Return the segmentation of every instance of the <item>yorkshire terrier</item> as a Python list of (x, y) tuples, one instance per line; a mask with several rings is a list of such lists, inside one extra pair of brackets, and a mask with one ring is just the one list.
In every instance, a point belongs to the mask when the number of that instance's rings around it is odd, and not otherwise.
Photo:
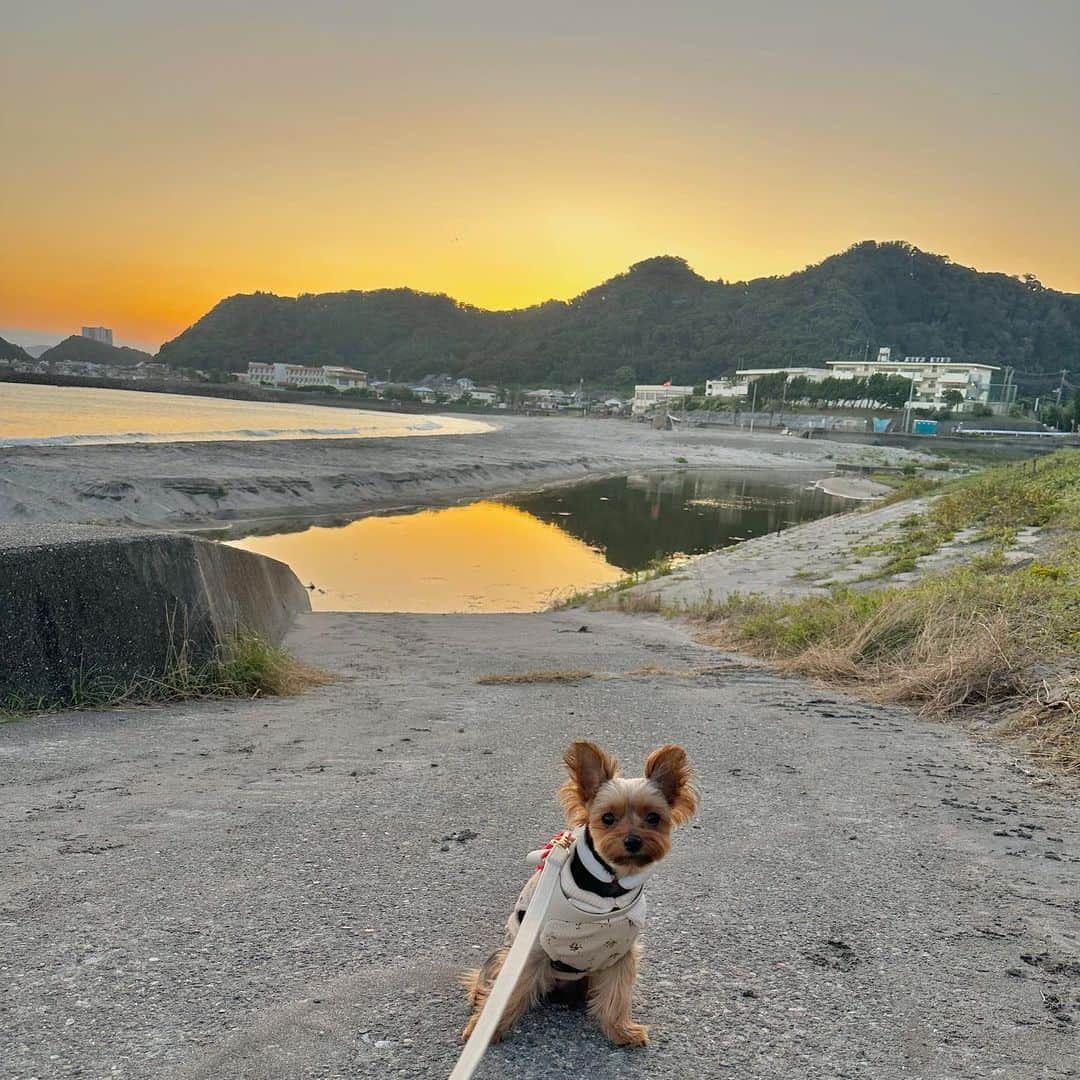
[[(631, 1000), (641, 948), (638, 938), (646, 917), (643, 885), (670, 848), (672, 830), (695, 815), (698, 797), (692, 768), (682, 747), (671, 744), (655, 749), (646, 760), (643, 777), (629, 779), (618, 774), (618, 761), (591, 742), (577, 741), (563, 755), (569, 775), (558, 794), (574, 839), (542, 931), (494, 1034), (498, 1042), (527, 1011), (552, 992), (583, 988), (590, 1013), (597, 1018), (607, 1038), (617, 1046), (646, 1046), (649, 1029), (631, 1019)], [(540, 866), (522, 890), (507, 923), (504, 945), (489, 957), (483, 967), (466, 972), (462, 981), (474, 1010), (462, 1034), (467, 1039), (475, 1026), (511, 946), (540, 877)], [(537, 851), (528, 857), (534, 863), (545, 855)]]

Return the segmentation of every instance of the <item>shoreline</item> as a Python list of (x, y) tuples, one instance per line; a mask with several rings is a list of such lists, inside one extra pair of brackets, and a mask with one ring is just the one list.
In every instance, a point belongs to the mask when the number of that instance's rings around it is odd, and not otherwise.
[(492, 431), (465, 435), (414, 435), (404, 438), (318, 439), (235, 442), (153, 443), (0, 448), (0, 521), (6, 524), (93, 523), (204, 531), (292, 519), (340, 516), (347, 518), (517, 494), (644, 469), (715, 468), (761, 471), (818, 479), (841, 463), (884, 464), (921, 460), (920, 454), (900, 449), (786, 438), (778, 435), (701, 429), (665, 433), (631, 421), (514, 417), (499, 419)]

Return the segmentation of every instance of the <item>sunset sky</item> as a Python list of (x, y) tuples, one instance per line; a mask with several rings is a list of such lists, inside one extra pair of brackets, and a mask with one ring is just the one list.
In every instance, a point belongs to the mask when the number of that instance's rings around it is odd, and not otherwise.
[(679, 254), (706, 277), (731, 280), (792, 271), (862, 239), (904, 239), (981, 269), (1036, 273), (1046, 285), (1080, 292), (1080, 6), (1073, 0), (908, 0), (904, 3), (820, 0), (517, 3), (512, 0), (307, 0), (96, 0), (1, 0), (4, 52), (0, 70), (0, 131), (6, 158), (0, 177), (0, 326), (63, 335), (86, 323), (112, 325), (120, 341), (157, 347), (226, 295), (260, 289), (283, 294), (406, 285), (494, 308), (571, 296), (651, 254)]

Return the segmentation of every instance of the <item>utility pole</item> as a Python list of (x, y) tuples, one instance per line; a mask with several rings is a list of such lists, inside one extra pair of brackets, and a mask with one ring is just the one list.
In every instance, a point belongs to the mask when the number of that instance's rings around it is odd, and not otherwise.
[(912, 425), (912, 407), (915, 383), (914, 376), (909, 380), (909, 393), (907, 402), (905, 408), (905, 415), (903, 427), (905, 432), (910, 432)]
[(1059, 408), (1060, 406), (1063, 393), (1066, 374), (1067, 369), (1062, 369), (1060, 381), (1056, 393), (1056, 404)]
[(753, 433), (756, 408), (757, 385), (757, 381), (755, 380), (753, 385), (753, 389), (749, 430), (751, 434)]

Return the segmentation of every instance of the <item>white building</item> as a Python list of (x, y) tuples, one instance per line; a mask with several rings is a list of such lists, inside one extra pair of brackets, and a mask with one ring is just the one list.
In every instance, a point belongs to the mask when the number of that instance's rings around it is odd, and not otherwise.
[(368, 387), (368, 373), (353, 369), (335, 366), (314, 367), (284, 363), (249, 362), (246, 374), (239, 375), (238, 379), (254, 384), (281, 387), (331, 386), (339, 390)]
[(356, 389), (366, 389), (368, 385), (368, 373), (359, 370), (336, 366), (323, 366), (324, 384), (334, 387), (339, 390)]
[(468, 392), (471, 401), (475, 403), (486, 405), (493, 405), (498, 401), (499, 393), (497, 387), (487, 386), (474, 386)]
[(574, 396), (558, 389), (541, 388), (524, 392), (522, 396), (527, 406), (547, 411), (553, 411), (570, 407), (574, 402)]
[(829, 366), (838, 378), (870, 377), (876, 374), (903, 376), (913, 381), (912, 402), (915, 407), (946, 408), (945, 394), (952, 389), (963, 395), (964, 404), (958, 408), (964, 409), (976, 404), (990, 404), (992, 376), (999, 368), (986, 364), (954, 361), (948, 356), (906, 356), (903, 361), (892, 361), (889, 348), (881, 348), (875, 360), (859, 361), (830, 361)]
[(83, 326), (80, 331), (82, 337), (112, 346), (113, 344), (113, 332), (110, 328)]
[(634, 415), (641, 415), (661, 404), (679, 402), (693, 395), (693, 386), (683, 386), (648, 384), (640, 384), (635, 386), (634, 396), (631, 410)]
[(814, 382), (820, 382), (834, 374), (828, 368), (800, 367), (783, 367), (779, 368), (746, 369), (738, 371), (731, 376), (705, 381), (705, 397), (738, 398), (746, 397), (751, 393), (750, 384), (754, 379), (781, 374), (785, 374), (790, 378), (802, 377)]

